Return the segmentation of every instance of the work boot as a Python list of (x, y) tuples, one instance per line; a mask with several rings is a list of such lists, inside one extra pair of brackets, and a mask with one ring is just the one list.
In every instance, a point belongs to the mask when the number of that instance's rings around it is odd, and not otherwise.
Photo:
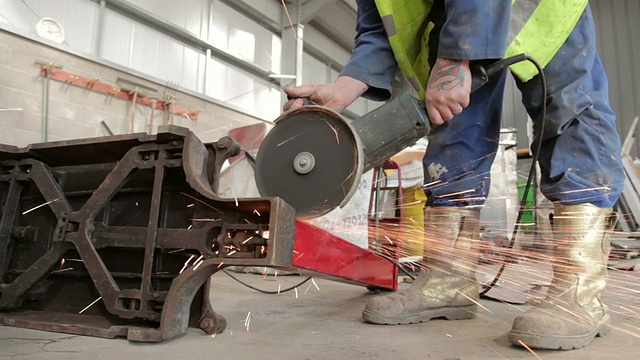
[(540, 349), (562, 349), (569, 350), (583, 347), (590, 343), (597, 336), (605, 336), (610, 330), (610, 319), (605, 306), (600, 299), (600, 293), (604, 290), (607, 273), (607, 262), (610, 248), (609, 235), (615, 225), (616, 217), (611, 208), (599, 208), (589, 204), (583, 205), (556, 205), (552, 225), (555, 240), (553, 265), (554, 277), (546, 299), (539, 305), (522, 314), (515, 319), (508, 337), (512, 344)]
[(425, 248), (428, 253), (423, 258), (424, 267), (411, 286), (405, 290), (385, 296), (376, 297), (368, 301), (363, 312), (364, 320), (371, 323), (392, 325), (425, 322), (435, 318), (443, 317), (450, 320), (467, 319), (475, 318), (478, 298), (478, 285), (475, 279), (475, 272), (478, 254), (479, 211), (460, 207), (427, 207), (425, 211)]

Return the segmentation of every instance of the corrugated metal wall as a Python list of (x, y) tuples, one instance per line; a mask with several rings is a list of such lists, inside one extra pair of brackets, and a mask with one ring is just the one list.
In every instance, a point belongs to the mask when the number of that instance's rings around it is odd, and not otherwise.
[[(635, 116), (640, 115), (640, 67), (638, 63), (640, 59), (640, 0), (590, 0), (596, 24), (599, 51), (610, 81), (611, 104), (618, 117), (617, 121), (619, 132), (623, 139), (627, 136), (632, 123)], [(503, 127), (516, 127), (518, 131), (518, 148), (527, 148), (526, 123), (527, 115), (520, 101), (520, 94), (511, 80), (506, 88)], [(640, 140), (633, 146), (632, 155), (640, 156)]]
[[(610, 81), (611, 103), (618, 116), (619, 131), (623, 139), (627, 136), (630, 127), (635, 116), (640, 115), (640, 69), (637, 62), (640, 61), (640, 0), (591, 0), (591, 4), (596, 22), (600, 53)], [(640, 153), (640, 144), (636, 142), (633, 155), (637, 157)]]

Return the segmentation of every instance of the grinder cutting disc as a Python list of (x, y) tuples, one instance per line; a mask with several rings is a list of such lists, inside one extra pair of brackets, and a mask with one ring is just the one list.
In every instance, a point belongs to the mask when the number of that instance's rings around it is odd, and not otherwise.
[(359, 140), (351, 126), (338, 114), (324, 107), (309, 105), (288, 111), (276, 120), (276, 124), (263, 141), (257, 154), (255, 171), (257, 187), (262, 196), (282, 198), (295, 209), (298, 218), (308, 218), (322, 216), (339, 206), (343, 206), (351, 197), (357, 188), (362, 172), (362, 163), (363, 157)]

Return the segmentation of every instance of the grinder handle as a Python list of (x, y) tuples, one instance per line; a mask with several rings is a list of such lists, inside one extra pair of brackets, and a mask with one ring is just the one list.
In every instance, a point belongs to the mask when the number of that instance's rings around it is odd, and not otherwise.
[(317, 105), (308, 97), (295, 98), (290, 95), (287, 95), (287, 100), (300, 99), (304, 100), (303, 101), (303, 106), (312, 105)]

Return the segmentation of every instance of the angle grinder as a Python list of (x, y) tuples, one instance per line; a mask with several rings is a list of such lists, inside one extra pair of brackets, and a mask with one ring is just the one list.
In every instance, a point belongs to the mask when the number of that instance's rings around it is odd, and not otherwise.
[[(431, 126), (422, 101), (406, 93), (351, 122), (327, 107), (316, 105), (307, 105), (287, 111), (275, 120), (275, 125), (262, 142), (256, 158), (255, 179), (261, 196), (280, 197), (295, 209), (298, 218), (309, 218), (318, 217), (346, 204), (358, 188), (362, 174), (379, 165), (400, 151), (414, 144), (419, 139), (429, 134)], [(473, 63), (472, 68), (472, 91), (487, 83), (490, 76), (520, 60), (515, 58), (509, 58), (485, 66), (481, 63)]]

